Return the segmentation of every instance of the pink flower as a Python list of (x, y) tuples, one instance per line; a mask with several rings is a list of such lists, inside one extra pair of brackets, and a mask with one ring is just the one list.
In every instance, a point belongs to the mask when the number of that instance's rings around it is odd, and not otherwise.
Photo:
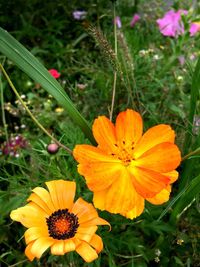
[(56, 79), (60, 77), (60, 73), (55, 69), (50, 69), (49, 72), (52, 76)]
[(11, 137), (8, 141), (3, 143), (2, 146), (2, 151), (3, 155), (7, 155), (15, 157), (19, 157), (20, 155), (20, 149), (22, 148), (26, 148), (28, 146), (28, 142), (27, 141), (23, 136), (19, 135), (18, 135), (14, 137)]
[(192, 23), (191, 23), (189, 31), (190, 32), (190, 36), (194, 36), (196, 33), (200, 31), (200, 22), (194, 22)]
[(180, 64), (182, 67), (185, 63), (185, 56), (184, 55), (180, 55), (178, 58)]
[(86, 17), (87, 13), (86, 11), (81, 11), (77, 10), (73, 12), (73, 15), (74, 19), (78, 20), (82, 20), (86, 18), (84, 17)]
[(122, 26), (121, 20), (119, 16), (116, 16), (114, 20), (114, 25), (115, 23), (117, 27), (119, 28), (123, 27)]
[(157, 20), (157, 23), (159, 27), (161, 33), (165, 36), (176, 37), (184, 33), (184, 27), (183, 23), (181, 19), (181, 15), (187, 15), (187, 11), (185, 10), (178, 10), (176, 13), (174, 10), (170, 10), (165, 14), (163, 18)]
[(140, 15), (138, 14), (134, 14), (134, 15), (130, 23), (130, 26), (133, 27), (134, 27), (134, 26), (140, 19)]

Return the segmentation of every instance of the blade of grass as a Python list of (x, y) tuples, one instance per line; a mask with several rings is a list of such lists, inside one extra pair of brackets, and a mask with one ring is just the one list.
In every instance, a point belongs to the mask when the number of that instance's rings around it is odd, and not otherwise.
[(0, 52), (2, 53), (12, 61), (22, 70), (35, 81), (38, 83), (50, 94), (58, 101), (58, 103), (66, 109), (69, 115), (73, 120), (82, 130), (88, 139), (94, 144), (96, 144), (92, 134), (90, 127), (86, 121), (78, 111), (64, 90), (61, 86), (56, 79), (54, 79), (48, 71), (30, 52), (12, 36), (8, 32), (1, 28), (0, 29)]

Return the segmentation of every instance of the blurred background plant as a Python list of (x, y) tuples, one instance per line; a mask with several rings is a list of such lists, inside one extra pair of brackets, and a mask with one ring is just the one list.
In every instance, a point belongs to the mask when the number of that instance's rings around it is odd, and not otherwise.
[[(57, 79), (77, 108), (90, 124), (99, 115), (110, 114), (113, 83), (113, 72), (118, 71), (115, 96), (114, 117), (120, 111), (130, 107), (139, 111), (143, 116), (145, 130), (158, 123), (170, 124), (176, 132), (176, 142), (184, 155), (200, 147), (200, 112), (199, 91), (200, 77), (198, 65), (200, 42), (200, 33), (190, 36), (189, 28), (191, 23), (200, 20), (200, 6), (198, 1), (162, 1), (126, 0), (116, 1), (116, 15), (118, 19), (113, 18), (113, 1), (80, 1), (76, 0), (71, 3), (62, 0), (43, 2), (36, 0), (26, 3), (20, 0), (14, 1), (9, 0), (0, 4), (0, 24), (28, 49), (48, 70), (55, 69), (60, 75)], [(114, 216), (105, 212), (98, 213), (112, 224), (112, 231), (100, 230), (104, 243), (104, 250), (96, 261), (86, 265), (74, 252), (61, 257), (45, 255), (39, 260), (32, 263), (28, 262), (23, 253), (25, 245), (22, 240), (24, 227), (11, 223), (9, 212), (23, 204), (34, 186), (42, 186), (46, 180), (59, 179), (67, 179), (76, 180), (78, 188), (77, 193), (87, 201), (92, 201), (92, 193), (86, 188), (85, 181), (76, 171), (76, 164), (71, 155), (61, 148), (54, 154), (48, 150), (51, 140), (36, 126), (10, 88), (1, 72), (1, 120), (0, 135), (1, 147), (0, 166), (1, 170), (0, 203), (0, 266), (139, 266), (200, 266), (200, 253), (199, 234), (200, 230), (199, 201), (200, 178), (198, 178), (200, 168), (199, 155), (189, 157), (180, 167), (180, 178), (173, 187), (172, 200), (164, 205), (160, 206), (147, 205), (144, 213), (133, 221), (126, 219), (119, 215)], [(25, 103), (41, 124), (56, 138), (71, 149), (78, 143), (90, 143), (79, 128), (71, 120), (64, 108), (43, 88), (18, 69), (13, 62), (1, 54), (0, 60)], [(161, 35), (156, 19), (162, 19), (167, 11), (172, 10), (187, 10), (189, 14), (181, 17), (185, 32), (175, 38)], [(117, 27), (117, 60), (115, 56), (115, 44), (113, 28), (115, 22)], [(138, 16), (133, 22), (134, 15)]]

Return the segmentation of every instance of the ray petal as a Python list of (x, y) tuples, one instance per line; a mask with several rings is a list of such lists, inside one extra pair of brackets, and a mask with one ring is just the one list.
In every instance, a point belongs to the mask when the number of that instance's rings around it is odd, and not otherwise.
[(32, 227), (27, 229), (25, 233), (25, 240), (26, 244), (27, 244), (41, 237), (47, 237), (49, 236), (48, 231), (47, 225), (46, 227)]
[(89, 263), (98, 258), (98, 255), (94, 249), (87, 243), (83, 241), (76, 249), (76, 251), (85, 261)]
[(45, 251), (46, 250), (56, 241), (52, 238), (48, 237), (42, 237), (38, 239), (33, 243), (33, 244), (30, 251), (31, 251), (31, 252), (35, 257), (40, 258)]
[(76, 246), (73, 240), (74, 239), (66, 239), (68, 240), (64, 240), (64, 253), (69, 253), (67, 252), (74, 251), (76, 248)]
[(33, 261), (35, 257), (31, 252), (31, 249), (34, 242), (29, 243), (26, 247), (25, 252), (25, 254), (30, 261)]
[(171, 186), (170, 185), (165, 189), (163, 189), (160, 193), (156, 194), (153, 198), (147, 198), (146, 200), (151, 203), (155, 205), (160, 205), (168, 201), (169, 199), (170, 194), (171, 190)]
[(101, 237), (95, 234), (94, 234), (91, 240), (90, 241), (90, 245), (95, 249), (97, 253), (100, 253), (102, 251), (103, 247), (103, 243)]
[(54, 255), (64, 255), (65, 251), (64, 253), (64, 240), (56, 240), (55, 242), (51, 247), (51, 253)]

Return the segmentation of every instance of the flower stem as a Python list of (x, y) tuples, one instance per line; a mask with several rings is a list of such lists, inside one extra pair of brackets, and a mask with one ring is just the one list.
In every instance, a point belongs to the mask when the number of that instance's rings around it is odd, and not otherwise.
[(187, 159), (192, 156), (199, 154), (200, 154), (200, 147), (196, 149), (197, 150), (192, 151), (183, 157), (182, 160), (183, 161)]
[(56, 144), (64, 149), (69, 153), (72, 154), (72, 153), (71, 149), (70, 149), (61, 143), (50, 134), (39, 122), (31, 112), (20, 96), (18, 92), (10, 79), (3, 66), (0, 63), (0, 69), (1, 69), (9, 84), (15, 94), (24, 108), (31, 118), (43, 132), (51, 138)]
[[(113, 85), (112, 98), (111, 106), (110, 115), (110, 121), (112, 121), (113, 112), (115, 99), (116, 89), (117, 73), (118, 72), (114, 71)], [(117, 30), (115, 21), (116, 13), (115, 6), (115, 2), (113, 2), (113, 9), (114, 25), (114, 48), (116, 59), (117, 57)]]

